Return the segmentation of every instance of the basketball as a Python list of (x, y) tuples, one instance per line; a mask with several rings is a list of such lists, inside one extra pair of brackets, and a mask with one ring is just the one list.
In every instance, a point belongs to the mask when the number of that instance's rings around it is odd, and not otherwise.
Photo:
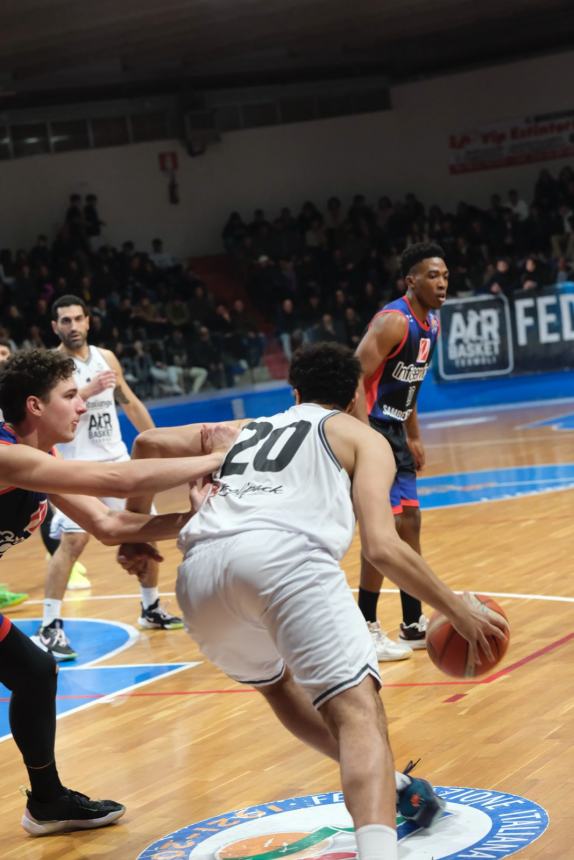
[[(432, 662), (445, 674), (456, 677), (474, 677), (482, 675), (494, 668), (503, 658), (508, 648), (509, 642), (509, 632), (507, 631), (504, 639), (500, 639), (493, 636), (488, 637), (494, 657), (490, 661), (481, 649), (479, 650), (481, 663), (474, 665), (469, 664), (469, 644), (456, 630), (448, 619), (442, 614), (434, 612), (430, 619), (427, 630), (427, 651)], [(472, 593), (469, 598), (476, 605), (480, 604), (484, 612), (501, 616), (507, 620), (507, 615), (497, 602), (490, 597)]]

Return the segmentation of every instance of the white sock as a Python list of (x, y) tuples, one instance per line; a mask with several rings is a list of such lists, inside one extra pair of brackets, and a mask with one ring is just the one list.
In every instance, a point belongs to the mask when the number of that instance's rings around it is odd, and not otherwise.
[(61, 618), (62, 604), (62, 600), (51, 599), (45, 598), (43, 605), (43, 614), (42, 627), (46, 626), (56, 619)]
[(157, 601), (159, 597), (159, 592), (158, 587), (153, 587), (149, 588), (141, 586), (140, 588), (141, 592), (141, 597), (144, 610), (147, 609)]
[(396, 831), (391, 827), (383, 825), (366, 825), (356, 830), (355, 835), (357, 843), (359, 860), (398, 860), (398, 848)]
[(399, 791), (407, 787), (411, 782), (411, 778), (405, 774), (400, 772), (395, 771), (395, 778), (396, 790)]

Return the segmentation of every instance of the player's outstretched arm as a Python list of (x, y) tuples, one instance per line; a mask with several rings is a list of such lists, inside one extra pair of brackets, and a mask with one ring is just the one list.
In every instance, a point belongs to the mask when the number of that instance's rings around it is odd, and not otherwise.
[(506, 625), (494, 622), (457, 595), (435, 575), (427, 563), (398, 536), (389, 501), (389, 493), (396, 467), (390, 447), (382, 437), (370, 428), (362, 427), (358, 433), (355, 429), (355, 461), (353, 473), (353, 501), (359, 525), (363, 554), (382, 573), (394, 581), (401, 589), (427, 603), (448, 617), (457, 630), (469, 642), (473, 661), (477, 661), (479, 644), (488, 656), (492, 652), (486, 635), (493, 634), (503, 639), (502, 629)]
[[(103, 543), (109, 545), (117, 545), (123, 543), (145, 544), (159, 540), (175, 539), (184, 525), (192, 514), (191, 510), (181, 513), (153, 515), (111, 510), (98, 499), (87, 496), (79, 496), (51, 495), (51, 501), (67, 516), (75, 521), (86, 531)], [(150, 559), (161, 562), (161, 555), (150, 546)]]
[(68, 461), (52, 456), (26, 445), (0, 446), (0, 470), (2, 485), (40, 492), (122, 497), (166, 490), (179, 485), (192, 482), (217, 470), (223, 459), (223, 452), (219, 451), (197, 457), (178, 458), (167, 460), (153, 459), (135, 462), (112, 463), (77, 461)]
[[(169, 428), (155, 428), (142, 433), (136, 438), (132, 451), (132, 458), (139, 459), (165, 457), (170, 462), (172, 458), (187, 455), (195, 455), (198, 459), (216, 452), (222, 457), (233, 444), (245, 421), (241, 420), (210, 424), (197, 424), (185, 425)], [(140, 576), (153, 568), (157, 561), (153, 554), (154, 547), (144, 548), (124, 545), (126, 541), (118, 549), (117, 559), (121, 566), (129, 573)], [(149, 514), (155, 493), (149, 492), (130, 496), (127, 500), (126, 511), (144, 514)], [(145, 550), (145, 557), (141, 557), (141, 549)]]
[(99, 349), (115, 375), (116, 379), (114, 385), (114, 396), (116, 401), (123, 409), (126, 415), (138, 432), (142, 432), (155, 426), (150, 414), (143, 402), (137, 396), (130, 387), (125, 379), (121, 365), (114, 353), (110, 350), (104, 349)]
[[(136, 437), (131, 454), (133, 460), (153, 458), (171, 458), (195, 456), (199, 457), (215, 450), (222, 454), (232, 445), (241, 428), (246, 421), (239, 420), (209, 424), (193, 424), (164, 428), (156, 428), (145, 431)], [(127, 510), (144, 513), (150, 512), (154, 492), (148, 494), (129, 497), (126, 506)]]
[(235, 437), (242, 427), (249, 419), (236, 420), (214, 423), (199, 423), (170, 427), (155, 428), (139, 434), (134, 443), (132, 454), (132, 458), (152, 458), (163, 457), (167, 458), (191, 456), (197, 456), (205, 453), (204, 444), (205, 428), (212, 431), (216, 428), (230, 428), (228, 432), (222, 431), (222, 436), (215, 439), (215, 448), (223, 447), (227, 444), (231, 445)]

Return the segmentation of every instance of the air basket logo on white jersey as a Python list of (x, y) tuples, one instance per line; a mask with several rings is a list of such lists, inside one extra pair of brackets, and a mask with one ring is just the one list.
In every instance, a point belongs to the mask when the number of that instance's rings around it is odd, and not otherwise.
[(110, 413), (103, 412), (99, 414), (89, 414), (88, 435), (89, 439), (92, 440), (111, 439), (113, 434), (112, 418)]
[[(345, 807), (341, 791), (285, 799), (216, 816), (181, 829), (153, 843), (140, 854), (138, 860), (197, 860), (323, 860), (357, 860), (357, 848), (351, 819)], [(436, 792), (446, 800), (446, 811), (430, 831), (422, 831), (401, 816), (397, 816), (397, 837), (402, 857), (459, 860), (474, 858), (500, 860), (518, 852), (536, 840), (547, 827), (548, 817), (544, 809), (526, 798), (506, 793), (454, 787), (437, 787)]]

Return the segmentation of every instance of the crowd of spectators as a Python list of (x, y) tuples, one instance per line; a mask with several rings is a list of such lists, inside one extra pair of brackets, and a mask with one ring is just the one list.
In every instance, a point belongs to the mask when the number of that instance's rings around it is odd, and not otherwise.
[(50, 309), (53, 301), (65, 294), (79, 295), (91, 309), (90, 343), (107, 347), (117, 354), (127, 379), (141, 397), (146, 397), (233, 386), (249, 371), (261, 367), (266, 338), (260, 326), (278, 338), (288, 359), (295, 345), (308, 340), (340, 341), (355, 348), (370, 318), (385, 303), (404, 294), (406, 287), (399, 269), (400, 253), (410, 243), (431, 240), (442, 245), (450, 271), (450, 295), (505, 294), (536, 290), (574, 278), (574, 170), (564, 166), (557, 176), (542, 169), (528, 202), (514, 190), (493, 194), (486, 209), (461, 201), (452, 214), (436, 204), (426, 208), (413, 192), (397, 203), (383, 196), (374, 207), (359, 193), (347, 209), (337, 197), (329, 198), (324, 212), (308, 200), (297, 215), (285, 207), (273, 221), (259, 208), (249, 223), (233, 211), (223, 230), (223, 243), (243, 277), (249, 301), (236, 297), (227, 304), (216, 300), (190, 266), (164, 250), (162, 239), (154, 239), (148, 251), (137, 250), (130, 240), (117, 249), (105, 244), (105, 223), (100, 217), (96, 195), (71, 195), (62, 228), (52, 244), (42, 234), (30, 250), (0, 250), (0, 339), (7, 339), (14, 348), (55, 346)]
[(516, 190), (492, 194), (487, 209), (462, 201), (452, 213), (435, 204), (426, 208), (414, 193), (408, 193), (404, 200), (394, 202), (384, 195), (374, 207), (359, 193), (347, 209), (338, 197), (330, 197), (323, 213), (313, 201), (306, 201), (298, 214), (284, 207), (276, 219), (268, 219), (262, 209), (255, 210), (252, 221), (246, 223), (238, 212), (231, 213), (222, 232), (223, 244), (241, 271), (252, 300), (273, 323), (287, 355), (302, 340), (338, 340), (354, 348), (371, 316), (384, 304), (402, 295), (406, 288), (399, 269), (399, 255), (407, 245), (421, 241), (436, 241), (443, 247), (450, 272), (449, 295), (506, 294), (537, 289), (571, 279), (574, 260), (574, 170), (564, 166), (556, 177), (549, 170), (541, 170), (529, 201), (522, 199)]
[(55, 241), (50, 244), (46, 236), (40, 235), (31, 249), (14, 252), (5, 249), (0, 252), (0, 338), (8, 340), (13, 348), (52, 347), (58, 343), (51, 326), (51, 305), (59, 297), (70, 294), (81, 297), (90, 308), (91, 322), (89, 343), (114, 350), (121, 363), (128, 382), (141, 397), (179, 394), (211, 387), (219, 388), (234, 386), (245, 372), (260, 366), (265, 338), (240, 297), (228, 304), (218, 302), (194, 272), (191, 264), (183, 263), (164, 250), (162, 240), (154, 239), (148, 252), (136, 250), (133, 242), (127, 240), (119, 250), (104, 244), (96, 196), (90, 194), (83, 204), (79, 195), (72, 195), (63, 227)]

